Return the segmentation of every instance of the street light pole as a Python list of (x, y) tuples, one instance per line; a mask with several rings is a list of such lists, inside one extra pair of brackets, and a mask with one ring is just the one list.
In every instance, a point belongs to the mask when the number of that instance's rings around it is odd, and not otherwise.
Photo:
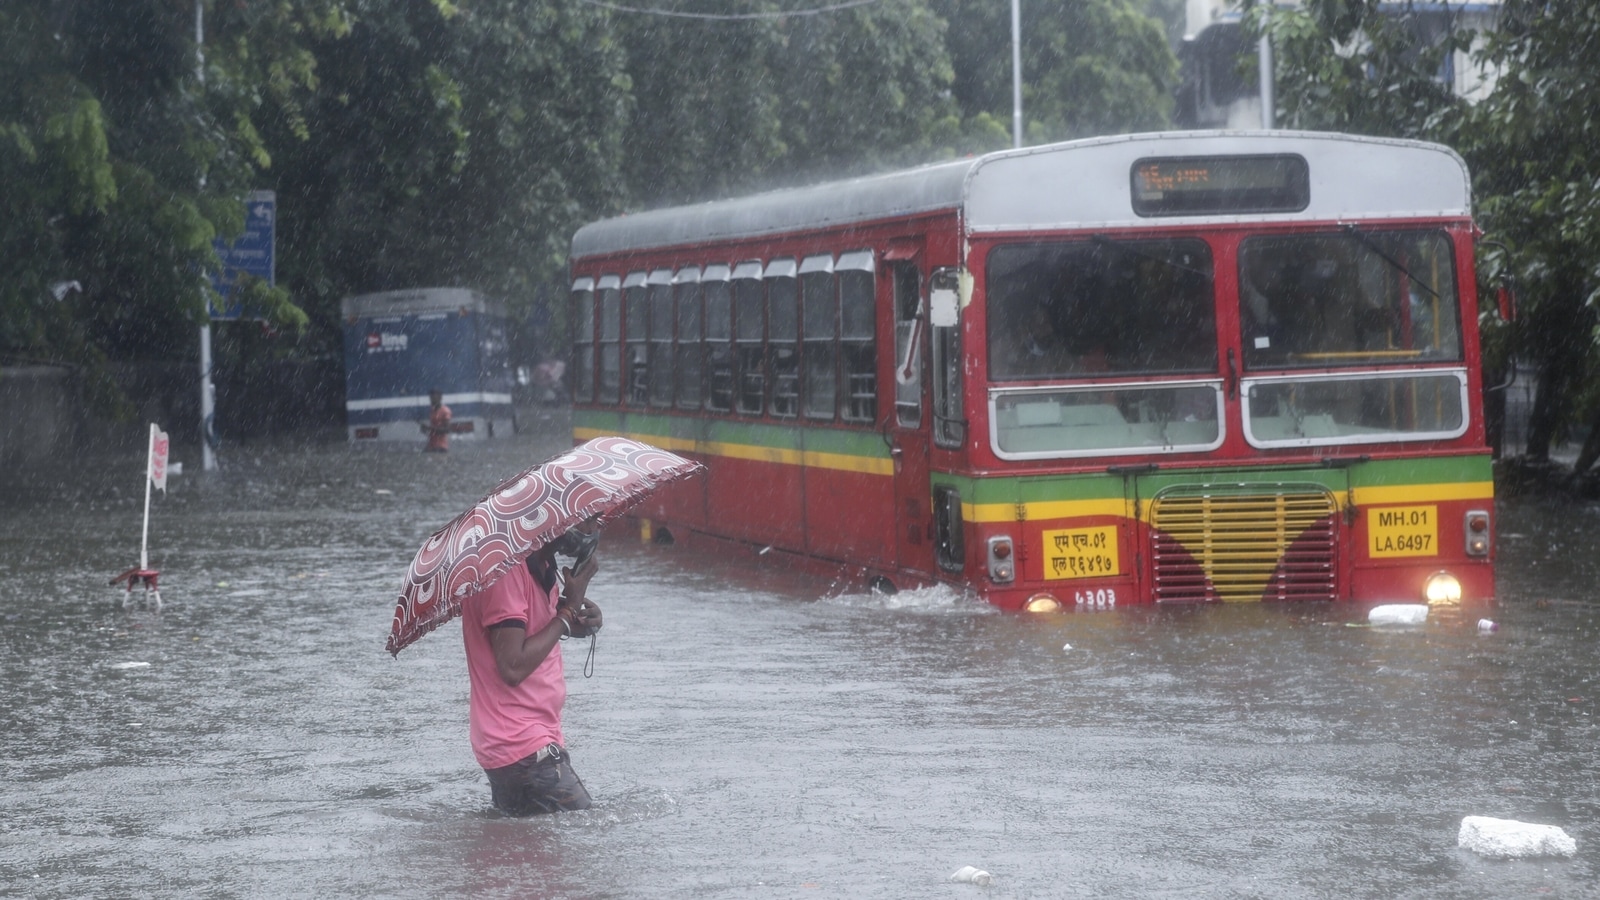
[(1261, 126), (1265, 131), (1275, 128), (1274, 66), (1273, 51), (1268, 28), (1271, 12), (1270, 3), (1262, 7), (1261, 27), (1262, 31), (1258, 46), (1258, 77), (1260, 85), (1261, 119)]
[(1023, 127), (1020, 41), (1021, 37), (1020, 14), (1020, 0), (1011, 0), (1012, 60), (1013, 92), (1013, 148), (1021, 148), (1023, 144)]
[[(210, 319), (210, 305), (208, 300), (204, 312), (206, 319), (200, 326), (199, 334), (200, 414), (200, 436), (203, 472), (217, 470), (217, 460), (210, 440), (215, 404), (215, 389), (212, 380), (212, 329)], [(205, 81), (203, 47), (204, 36), (202, 0), (194, 1), (196, 56), (196, 77), (203, 91)], [(200, 177), (200, 188), (205, 187), (205, 177), (203, 171)]]

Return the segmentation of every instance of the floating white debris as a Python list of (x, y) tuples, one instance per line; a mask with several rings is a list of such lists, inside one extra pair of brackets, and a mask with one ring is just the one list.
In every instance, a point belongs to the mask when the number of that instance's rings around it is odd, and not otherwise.
[(109, 668), (116, 670), (129, 670), (150, 667), (151, 663), (143, 661), (130, 661), (113, 664)]
[(1070, 652), (1073, 648), (1070, 643), (1064, 643), (1062, 648), (1063, 652)]
[(375, 489), (374, 493), (377, 495), (392, 495), (393, 491), (389, 489), (380, 489)]
[(1369, 623), (1373, 625), (1419, 625), (1425, 623), (1430, 608), (1425, 604), (1388, 604), (1374, 607), (1369, 613)]
[(982, 886), (987, 886), (993, 883), (993, 877), (989, 872), (969, 865), (960, 868), (949, 877), (952, 882), (972, 883)]
[(1477, 621), (1477, 628), (1480, 633), (1492, 633), (1498, 631), (1500, 625), (1489, 618), (1484, 618)]
[(1570, 857), (1576, 854), (1576, 842), (1560, 827), (1480, 816), (1467, 816), (1462, 820), (1458, 837), (1458, 846), (1490, 858), (1503, 859), (1556, 856)]

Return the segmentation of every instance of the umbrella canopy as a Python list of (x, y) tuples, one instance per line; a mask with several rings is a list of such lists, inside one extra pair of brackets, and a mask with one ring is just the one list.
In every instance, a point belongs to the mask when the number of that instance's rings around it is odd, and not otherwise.
[(701, 464), (643, 443), (618, 437), (599, 437), (509, 479), (427, 539), (410, 564), (400, 592), (386, 648), (392, 655), (460, 613), (463, 599), (492, 585), (506, 571), (573, 527), (594, 518), (599, 525), (622, 514), (657, 486), (705, 470)]

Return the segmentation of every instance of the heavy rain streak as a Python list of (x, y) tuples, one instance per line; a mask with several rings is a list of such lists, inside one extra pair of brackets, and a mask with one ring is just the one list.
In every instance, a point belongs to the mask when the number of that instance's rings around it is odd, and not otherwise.
[[(580, 676), (586, 643), (565, 643), (570, 692), (564, 729), (595, 804), (587, 811), (521, 819), (496, 814), (466, 738), (467, 683), (459, 625), (453, 621), (392, 659), (382, 651), (400, 575), (422, 538), (505, 476), (568, 446), (563, 423), (551, 419), (538, 433), (456, 446), (448, 456), (332, 443), (236, 448), (220, 473), (175, 475), (151, 514), (151, 564), (162, 571), (160, 612), (106, 582), (136, 557), (141, 524), (140, 460), (108, 453), (6, 487), (0, 537), (4, 608), (0, 749), (9, 773), (0, 789), (0, 882), (26, 896), (972, 896), (1401, 897), (1592, 896), (1600, 868), (1600, 732), (1595, 721), (1600, 512), (1592, 504), (1502, 503), (1497, 631), (1437, 615), (1422, 627), (1376, 628), (1341, 606), (1244, 604), (1039, 616), (1006, 614), (942, 588), (882, 596), (848, 592), (753, 552), (644, 545), (623, 525), (607, 534), (591, 596), (607, 606), (591, 679)], [(1572, 859), (1489, 860), (1456, 847), (1459, 823), (1471, 814), (1559, 825), (1578, 842)], [(989, 887), (950, 881), (964, 865), (992, 873)]]

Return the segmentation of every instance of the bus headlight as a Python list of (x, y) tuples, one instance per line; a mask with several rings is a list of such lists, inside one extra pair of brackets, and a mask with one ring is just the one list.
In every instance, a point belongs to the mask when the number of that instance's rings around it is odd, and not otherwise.
[(987, 566), (990, 580), (997, 583), (1009, 583), (1014, 580), (1014, 556), (1012, 539), (1008, 536), (997, 536), (987, 539)]
[(1060, 611), (1062, 605), (1054, 596), (1048, 593), (1038, 593), (1029, 597), (1023, 606), (1023, 610), (1030, 613), (1051, 613)]
[(1465, 551), (1468, 556), (1483, 557), (1489, 555), (1490, 543), (1490, 516), (1487, 511), (1474, 510), (1466, 513), (1464, 521)]
[(1424, 584), (1423, 595), (1429, 605), (1456, 604), (1460, 602), (1462, 595), (1461, 585), (1458, 579), (1447, 572), (1438, 572), (1428, 577)]

